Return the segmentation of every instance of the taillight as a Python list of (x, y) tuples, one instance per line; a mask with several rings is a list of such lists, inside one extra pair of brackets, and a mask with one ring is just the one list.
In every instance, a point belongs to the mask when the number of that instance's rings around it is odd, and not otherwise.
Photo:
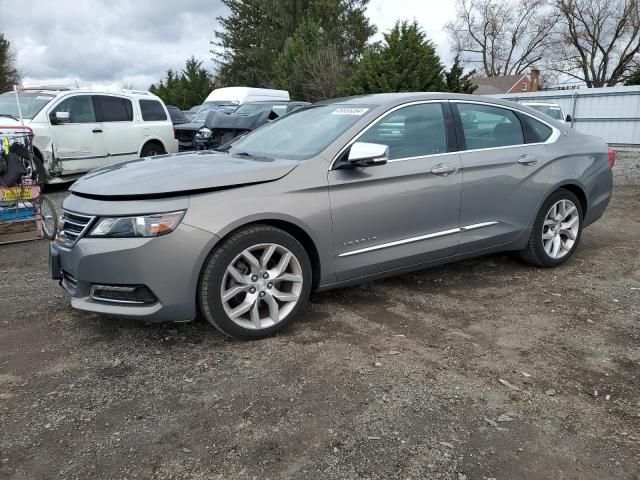
[(608, 152), (609, 162), (612, 169), (615, 163), (615, 152), (611, 147), (610, 149), (609, 147)]
[(174, 139), (177, 139), (177, 134), (176, 129), (174, 124), (173, 129)]

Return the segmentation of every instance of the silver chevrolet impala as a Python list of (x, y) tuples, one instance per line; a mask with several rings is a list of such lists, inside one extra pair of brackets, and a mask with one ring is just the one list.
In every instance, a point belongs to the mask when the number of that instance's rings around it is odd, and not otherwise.
[(273, 334), (304, 313), (310, 293), (497, 251), (518, 251), (526, 262), (542, 267), (556, 267), (569, 259), (578, 247), (583, 229), (603, 215), (611, 196), (614, 155), (603, 140), (579, 133), (526, 106), (473, 96), (436, 93), (376, 94), (328, 101), (298, 110), (243, 137), (222, 152), (209, 151), (134, 160), (95, 170), (76, 182), (65, 202), (60, 231), (49, 249), (52, 274), (70, 295), (73, 308), (152, 321), (190, 321), (200, 313), (215, 327), (234, 338), (255, 339)]

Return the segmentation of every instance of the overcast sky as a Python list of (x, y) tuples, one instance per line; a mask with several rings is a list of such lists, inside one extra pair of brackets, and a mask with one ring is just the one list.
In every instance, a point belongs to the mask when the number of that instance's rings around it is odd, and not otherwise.
[[(181, 69), (190, 54), (203, 61), (208, 69), (214, 68), (209, 51), (214, 29), (218, 26), (214, 18), (227, 12), (218, 0), (58, 0), (0, 0), (0, 30), (9, 40), (17, 51), (18, 66), (23, 75), (25, 86), (44, 84), (98, 86), (121, 86), (124, 82), (140, 89), (147, 89), (151, 83), (158, 81), (168, 68)], [(439, 54), (448, 65), (452, 60), (446, 35), (443, 31), (443, 25), (454, 16), (453, 2), (446, 0), (370, 0), (368, 15), (380, 32), (388, 31), (398, 19), (417, 19), (432, 40), (437, 43)], [(379, 32), (375, 39), (382, 37)]]

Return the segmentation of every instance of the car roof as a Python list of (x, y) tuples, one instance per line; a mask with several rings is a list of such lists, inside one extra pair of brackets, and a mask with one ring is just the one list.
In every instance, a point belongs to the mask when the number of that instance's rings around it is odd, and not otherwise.
[(371, 94), (339, 98), (323, 101), (316, 104), (323, 105), (327, 104), (351, 106), (358, 105), (373, 107), (384, 106), (388, 107), (416, 101), (441, 100), (443, 101), (452, 100), (501, 105), (513, 108), (518, 105), (521, 109), (521, 104), (511, 101), (477, 95), (460, 94), (444, 92), (404, 92), (400, 93), (389, 93)]
[(50, 94), (56, 96), (61, 96), (75, 94), (106, 95), (112, 94), (115, 95), (122, 95), (134, 98), (143, 99), (161, 99), (153, 93), (146, 91), (123, 89), (114, 89), (108, 88), (100, 89), (92, 88), (72, 87), (50, 86), (40, 86), (36, 87), (25, 87), (21, 89), (22, 92), (31, 93), (37, 93)]
[(554, 106), (559, 107), (560, 105), (556, 103), (550, 102), (520, 102), (524, 105), (530, 105), (549, 106)]
[(282, 100), (274, 99), (276, 100), (263, 100), (251, 101), (243, 103), (242, 105), (253, 104), (309, 104), (309, 102), (300, 101)]

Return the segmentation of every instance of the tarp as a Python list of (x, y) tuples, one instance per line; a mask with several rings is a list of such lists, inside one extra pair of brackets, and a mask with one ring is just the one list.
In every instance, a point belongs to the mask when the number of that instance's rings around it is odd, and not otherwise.
[(213, 110), (208, 113), (208, 114), (205, 120), (204, 126), (212, 130), (214, 129), (237, 130), (253, 130), (267, 123), (271, 111), (263, 111), (251, 115), (235, 114), (228, 114)]

